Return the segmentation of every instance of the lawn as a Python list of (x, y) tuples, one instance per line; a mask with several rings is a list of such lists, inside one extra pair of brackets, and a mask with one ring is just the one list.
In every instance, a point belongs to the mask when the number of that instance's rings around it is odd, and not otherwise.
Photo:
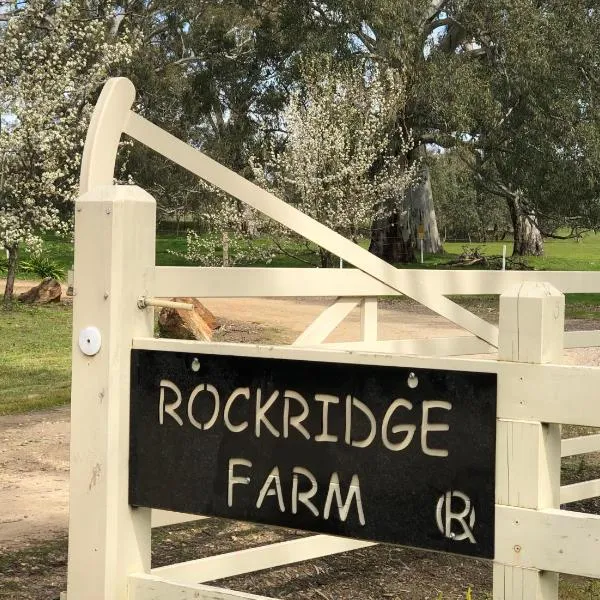
[(9, 311), (0, 308), (0, 390), (0, 414), (19, 413), (56, 406), (67, 403), (70, 397), (71, 361), (71, 307), (59, 304), (42, 307), (25, 307), (19, 305)]
[[(541, 257), (528, 257), (524, 260), (534, 270), (600, 270), (600, 234), (589, 233), (580, 240), (566, 240), (546, 239), (545, 244), (545, 255)], [(461, 242), (447, 242), (444, 246), (445, 253), (441, 255), (425, 255), (424, 264), (398, 265), (407, 268), (435, 268), (443, 266), (462, 253), (464, 247), (479, 247), (488, 256), (501, 256), (504, 244), (507, 248), (507, 257), (512, 253), (512, 241), (500, 242), (473, 243)], [(185, 249), (185, 235), (177, 235), (170, 233), (158, 233), (156, 244), (156, 264), (163, 266), (180, 266), (188, 264), (184, 259), (172, 253), (183, 253)], [(48, 235), (44, 243), (44, 252), (66, 271), (71, 268), (73, 261), (73, 247), (71, 241)], [(302, 262), (279, 253), (269, 266), (286, 267), (301, 267), (306, 265)], [(299, 245), (292, 249), (302, 257), (303, 247)], [(18, 277), (25, 278), (31, 277), (25, 273), (20, 273)], [(365, 240), (360, 244), (365, 248), (369, 241)], [(267, 240), (258, 240), (257, 243), (264, 244)], [(22, 259), (27, 259), (27, 253), (23, 253)]]
[[(600, 234), (591, 233), (586, 235), (579, 241), (572, 239), (568, 240), (546, 239), (544, 244), (545, 250), (544, 256), (538, 257), (527, 257), (526, 261), (530, 268), (536, 270), (578, 270), (583, 271), (600, 270)], [(472, 247), (477, 246), (482, 248), (487, 256), (502, 255), (503, 244), (507, 246), (507, 257), (512, 255), (512, 242), (507, 242), (469, 243), (451, 242), (445, 244), (445, 251), (451, 256), (460, 254), (464, 246)], [(434, 257), (429, 259), (435, 261)]]

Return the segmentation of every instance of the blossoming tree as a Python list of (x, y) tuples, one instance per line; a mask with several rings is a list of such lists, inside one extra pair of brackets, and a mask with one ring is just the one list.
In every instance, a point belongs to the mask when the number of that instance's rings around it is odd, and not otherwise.
[[(254, 175), (261, 184), (323, 224), (357, 242), (362, 233), (367, 231), (373, 218), (394, 206), (401, 205), (406, 193), (417, 180), (417, 164), (408, 165), (403, 158), (410, 149), (410, 134), (402, 130), (401, 124), (391, 124), (396, 113), (395, 109), (404, 99), (403, 83), (393, 72), (380, 68), (355, 66), (335, 69), (331, 60), (325, 59), (305, 66), (305, 86), (293, 92), (283, 116), (285, 139), (274, 142), (283, 144), (280, 152), (271, 144), (263, 161), (253, 160)], [(322, 267), (333, 265), (333, 257), (323, 248), (313, 248)], [(393, 133), (400, 141), (401, 148), (392, 149), (390, 143)]]
[(8, 255), (8, 268), (4, 299), (5, 304), (12, 302), (14, 281), (20, 249), (24, 246), (35, 252), (41, 248), (41, 235), (45, 232), (63, 232), (67, 229), (70, 212), (68, 204), (76, 195), (80, 158), (87, 125), (97, 90), (106, 79), (131, 58), (135, 45), (133, 36), (122, 30), (117, 40), (106, 18), (111, 5), (103, 1), (91, 11), (75, 0), (50, 3), (40, 0), (31, 0), (15, 6), (12, 13), (4, 12), (4, 25), (0, 32), (0, 243)]

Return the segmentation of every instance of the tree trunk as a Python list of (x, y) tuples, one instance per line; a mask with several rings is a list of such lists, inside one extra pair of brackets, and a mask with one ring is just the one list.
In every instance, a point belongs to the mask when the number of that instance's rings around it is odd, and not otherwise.
[(377, 256), (390, 263), (408, 263), (415, 262), (416, 258), (415, 253), (415, 239), (410, 237), (410, 228), (403, 222), (408, 220), (408, 215), (407, 211), (400, 213), (396, 209), (392, 214), (374, 220), (372, 225), (371, 236), (369, 251)]
[(519, 199), (515, 197), (507, 200), (513, 227), (513, 238), (514, 242), (513, 251), (513, 256), (542, 256), (544, 251), (543, 242), (543, 238), (540, 231), (537, 226), (534, 214), (528, 214), (524, 212)]
[[(428, 253), (441, 253), (443, 248), (438, 229), (433, 200), (429, 169), (423, 161), (419, 173), (419, 182), (407, 191), (402, 201), (403, 210), (396, 210), (386, 217), (375, 219), (372, 225), (371, 238), (369, 251), (388, 262), (408, 263), (416, 261), (416, 250), (418, 246), (418, 232), (421, 225), (424, 232), (424, 250)], [(425, 146), (421, 146), (412, 150), (407, 158), (409, 162), (425, 159)]]
[(318, 251), (320, 264), (321, 268), (331, 268), (335, 266), (335, 256), (328, 251), (320, 247), (319, 247)]
[(229, 248), (229, 235), (227, 231), (222, 231), (222, 267), (230, 267)]
[(418, 232), (419, 226), (423, 226), (424, 236), (424, 250), (426, 253), (437, 254), (444, 252), (438, 229), (436, 216), (434, 207), (429, 168), (423, 163), (420, 170), (419, 177), (419, 183), (410, 189), (406, 196), (406, 205), (411, 214), (411, 218), (409, 222), (412, 228), (411, 235), (413, 239), (418, 239)]
[(18, 246), (13, 246), (7, 249), (9, 253), (8, 260), (7, 276), (4, 294), (3, 305), (6, 307), (10, 307), (12, 303), (14, 294), (14, 283), (17, 269), (19, 250)]

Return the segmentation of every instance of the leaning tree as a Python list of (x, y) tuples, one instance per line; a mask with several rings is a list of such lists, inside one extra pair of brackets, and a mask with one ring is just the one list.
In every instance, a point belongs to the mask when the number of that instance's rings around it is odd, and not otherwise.
[(437, 84), (426, 88), (426, 110), (445, 144), (458, 146), (480, 189), (506, 201), (511, 216), (515, 254), (542, 254), (543, 236), (556, 235), (557, 227), (569, 227), (567, 234), (577, 235), (584, 229), (596, 228), (600, 223), (600, 164), (598, 146), (600, 135), (600, 80), (596, 74), (600, 61), (600, 46), (597, 42), (600, 26), (598, 3), (576, 0), (535, 2), (531, 0), (490, 0), (484, 3), (472, 1), (448, 3), (445, 32), (441, 39), (454, 38), (461, 41), (462, 51), (448, 55), (434, 48), (427, 62), (430, 72), (429, 80)]

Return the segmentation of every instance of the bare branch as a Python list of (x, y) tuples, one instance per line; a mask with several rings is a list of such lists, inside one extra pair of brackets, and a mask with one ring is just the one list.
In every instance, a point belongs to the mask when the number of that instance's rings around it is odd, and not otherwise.
[(448, 0), (431, 0), (429, 8), (425, 16), (425, 20), (428, 21), (436, 17), (444, 8), (448, 4)]
[(301, 257), (296, 255), (285, 248), (276, 237), (270, 236), (271, 241), (273, 242), (279, 251), (289, 257), (311, 266), (313, 267), (315, 266), (314, 262), (305, 259)]
[(158, 73), (170, 66), (175, 66), (205, 60), (204, 57), (192, 56), (183, 57), (167, 64), (159, 67), (155, 68), (155, 72)]

